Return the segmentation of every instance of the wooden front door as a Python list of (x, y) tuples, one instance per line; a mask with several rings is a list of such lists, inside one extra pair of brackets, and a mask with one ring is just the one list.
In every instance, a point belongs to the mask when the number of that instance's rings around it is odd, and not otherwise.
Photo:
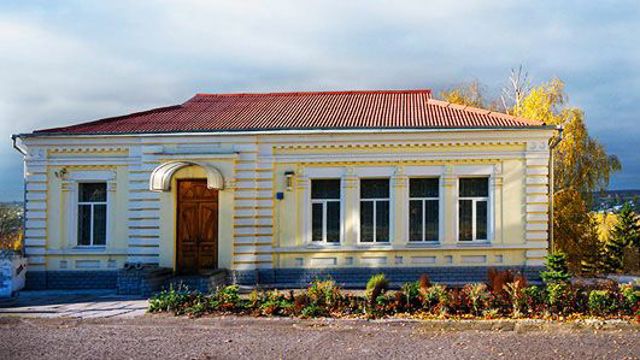
[(207, 180), (178, 180), (177, 233), (177, 272), (182, 273), (196, 273), (217, 268), (218, 252), (218, 190), (207, 188)]

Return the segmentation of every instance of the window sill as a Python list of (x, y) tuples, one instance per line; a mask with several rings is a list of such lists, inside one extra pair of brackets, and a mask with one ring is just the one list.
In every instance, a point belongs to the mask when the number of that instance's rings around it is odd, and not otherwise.
[(491, 247), (492, 245), (491, 241), (487, 240), (477, 241), (478, 240), (474, 241), (458, 241), (457, 243), (457, 247)]
[(356, 248), (362, 248), (366, 249), (371, 248), (376, 248), (376, 249), (380, 248), (385, 249), (389, 249), (393, 248), (393, 246), (390, 242), (387, 242), (383, 243), (357, 243)]
[(113, 249), (102, 246), (100, 247), (95, 247), (77, 247), (62, 249), (47, 249), (47, 254), (58, 255), (127, 255), (128, 253), (127, 249), (119, 249), (115, 248)]
[(408, 248), (437, 248), (441, 247), (442, 244), (438, 241), (434, 241), (430, 242), (408, 242), (405, 247)]
[(305, 246), (305, 248), (310, 249), (315, 249), (332, 248), (341, 247), (343, 243), (339, 242), (337, 243), (310, 243)]

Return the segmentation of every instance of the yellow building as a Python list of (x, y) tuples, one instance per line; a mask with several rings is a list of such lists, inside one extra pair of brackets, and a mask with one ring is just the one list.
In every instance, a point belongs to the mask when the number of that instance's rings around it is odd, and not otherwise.
[(166, 277), (187, 274), (206, 276), (225, 270), (229, 280), (243, 284), (300, 285), (317, 276), (328, 275), (346, 286), (362, 284), (372, 274), (383, 271), (395, 282), (416, 280), (421, 273), (428, 273), (433, 280), (453, 283), (483, 280), (488, 267), (515, 268), (535, 277), (547, 252), (549, 197), (549, 141), (555, 129), (540, 122), (434, 100), (428, 90), (395, 91), (310, 92), (263, 94), (199, 94), (182, 104), (70, 126), (14, 136), (15, 146), (24, 154), (26, 213), (25, 250), (29, 259), (28, 288), (67, 288), (118, 287), (121, 292), (147, 292), (161, 286)]

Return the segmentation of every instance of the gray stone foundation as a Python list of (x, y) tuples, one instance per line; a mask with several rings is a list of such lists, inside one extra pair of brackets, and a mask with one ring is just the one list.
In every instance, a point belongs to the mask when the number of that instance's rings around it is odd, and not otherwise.
[(31, 290), (62, 289), (74, 290), (83, 289), (115, 289), (117, 281), (117, 271), (27, 271), (26, 276), (26, 289)]
[(125, 295), (137, 295), (148, 296), (155, 292), (161, 290), (166, 281), (173, 276), (173, 270), (166, 268), (162, 268), (155, 266), (126, 266), (126, 267), (118, 271), (117, 284), (118, 293)]
[[(461, 267), (408, 267), (356, 268), (312, 269), (285, 268), (281, 269), (265, 269), (246, 271), (232, 271), (229, 281), (242, 285), (262, 285), (270, 287), (304, 287), (317, 278), (332, 278), (341, 286), (347, 288), (362, 288), (373, 274), (384, 273), (391, 283), (396, 287), (406, 282), (416, 281), (425, 272), (433, 282), (443, 283), (455, 286), (468, 283), (487, 281), (488, 266)], [(540, 283), (539, 273), (545, 267), (516, 267), (502, 266), (494, 268), (501, 270), (509, 269), (521, 272), (530, 283)]]
[[(384, 273), (395, 288), (406, 282), (416, 281), (425, 272), (433, 282), (443, 283), (453, 286), (476, 282), (486, 282), (488, 266), (458, 267), (404, 267), (305, 269), (298, 268), (266, 269), (243, 271), (229, 271), (226, 278), (228, 282), (242, 285), (286, 288), (287, 287), (305, 287), (316, 278), (331, 278), (344, 288), (362, 288), (373, 274)], [(202, 291), (215, 287), (210, 284), (212, 277), (174, 277), (171, 269), (154, 266), (133, 266), (114, 271), (28, 271), (26, 275), (26, 288), (32, 290), (57, 289), (115, 289), (120, 294), (148, 296), (180, 281), (188, 286)], [(540, 282), (539, 272), (545, 267), (515, 267), (504, 266), (495, 268), (502, 270), (509, 269), (523, 273), (529, 282), (534, 284)], [(217, 277), (225, 278), (225, 272), (221, 270)], [(216, 287), (225, 281), (217, 279)]]

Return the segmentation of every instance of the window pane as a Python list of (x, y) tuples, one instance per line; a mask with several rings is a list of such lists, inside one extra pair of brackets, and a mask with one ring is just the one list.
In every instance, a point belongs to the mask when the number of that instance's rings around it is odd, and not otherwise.
[(487, 240), (487, 217), (488, 219), (487, 202), (485, 201), (478, 201), (476, 204), (476, 239), (483, 240)]
[(488, 178), (461, 178), (459, 181), (459, 197), (488, 197)]
[(464, 241), (468, 241), (473, 240), (472, 233), (472, 200), (459, 200), (459, 240)]
[(312, 204), (312, 241), (322, 241), (323, 227), (322, 229), (323, 223), (323, 204), (319, 203), (315, 203), (317, 204)]
[(363, 179), (360, 184), (361, 188), (361, 198), (389, 198), (389, 179)]
[(437, 241), (439, 238), (439, 202), (435, 200), (430, 200), (425, 202), (426, 204), (426, 236), (425, 240), (430, 241)]
[(94, 234), (93, 241), (94, 241), (93, 245), (105, 245), (106, 241), (106, 205), (94, 205), (94, 225), (93, 230)]
[(361, 202), (360, 209), (360, 226), (361, 242), (373, 242), (373, 202), (369, 201), (364, 201), (366, 202)]
[(79, 183), (79, 202), (106, 202), (106, 183)]
[(323, 179), (321, 180), (311, 180), (311, 195), (313, 199), (340, 199), (340, 179)]
[(340, 242), (340, 203), (337, 201), (327, 202), (327, 242)]
[(439, 178), (415, 178), (410, 180), (410, 197), (438, 197), (439, 193)]
[(376, 242), (389, 242), (389, 201), (377, 201), (376, 208)]
[(423, 241), (422, 232), (422, 224), (423, 220), (422, 205), (422, 200), (413, 200), (409, 202), (409, 241)]
[(91, 205), (79, 205), (78, 210), (78, 245), (91, 245), (90, 239), (91, 225)]

